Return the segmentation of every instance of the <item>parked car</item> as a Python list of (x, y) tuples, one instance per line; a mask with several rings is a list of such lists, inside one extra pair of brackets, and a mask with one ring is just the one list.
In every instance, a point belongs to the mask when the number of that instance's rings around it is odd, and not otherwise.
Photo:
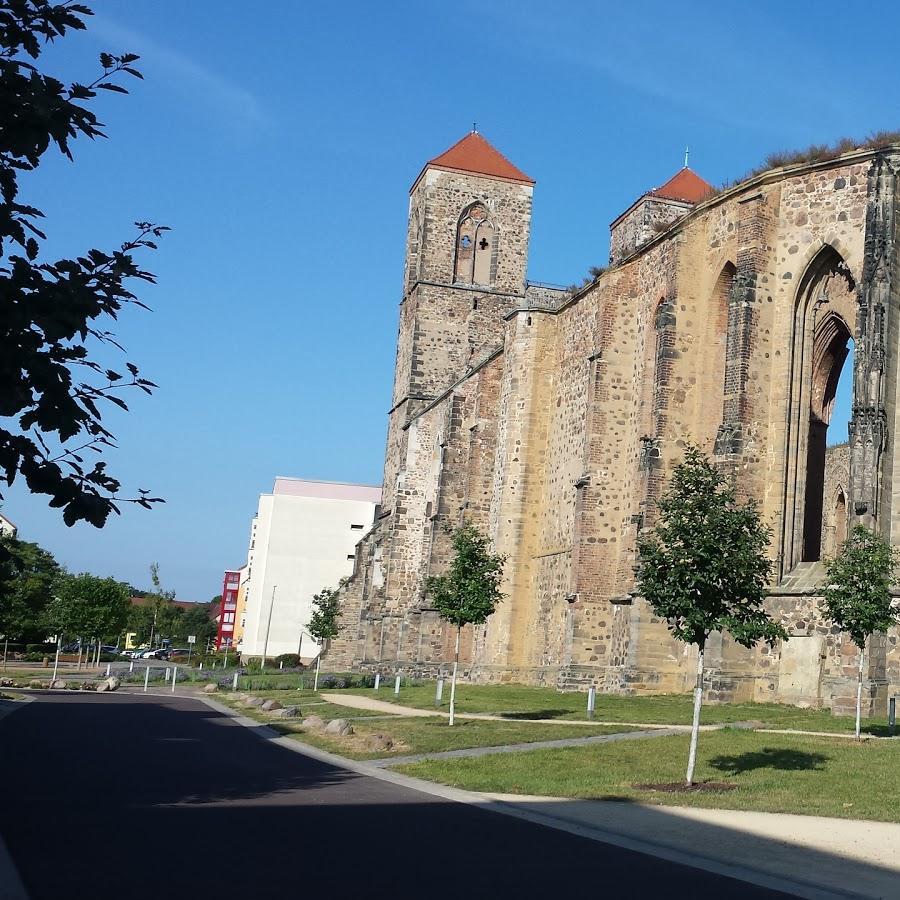
[(169, 651), (163, 648), (152, 650), (147, 650), (142, 653), (140, 658), (147, 659), (157, 659), (164, 660), (168, 659)]

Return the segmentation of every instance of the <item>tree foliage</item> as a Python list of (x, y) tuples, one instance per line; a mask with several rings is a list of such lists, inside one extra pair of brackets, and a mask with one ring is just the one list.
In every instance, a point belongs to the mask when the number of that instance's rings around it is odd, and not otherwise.
[(52, 599), (54, 583), (63, 572), (53, 555), (36, 544), (22, 541), (10, 536), (4, 536), (0, 540), (4, 552), (0, 557), (0, 634), (9, 638), (18, 639), (28, 635), (37, 636), (40, 630), (45, 610)]
[(897, 575), (898, 551), (878, 534), (862, 525), (856, 525), (836, 557), (825, 562), (829, 582), (824, 591), (824, 606), (829, 619), (842, 631), (847, 633), (860, 650), (864, 650), (867, 639), (871, 634), (885, 632), (900, 619), (900, 611), (892, 605), (891, 587)]
[(659, 522), (651, 534), (639, 542), (638, 591), (648, 601), (656, 615), (666, 619), (675, 638), (702, 648), (713, 631), (728, 632), (738, 643), (749, 647), (761, 639), (771, 644), (788, 635), (762, 608), (772, 564), (766, 555), (772, 532), (762, 522), (754, 502), (738, 503), (733, 486), (698, 449), (691, 447), (675, 470), (668, 491), (659, 503)]
[(66, 84), (35, 66), (45, 44), (84, 27), (91, 10), (77, 3), (51, 3), (46, 0), (0, 0), (0, 343), (0, 477), (10, 486), (20, 473), (31, 492), (49, 495), (51, 507), (61, 508), (67, 526), (83, 519), (100, 528), (124, 499), (147, 507), (161, 500), (140, 489), (136, 498), (121, 498), (119, 480), (108, 472), (102, 454), (114, 445), (114, 436), (102, 422), (107, 407), (128, 408), (120, 392), (132, 387), (150, 394), (154, 386), (130, 360), (123, 363), (127, 375), (100, 363), (96, 357), (113, 349), (125, 353), (108, 326), (127, 305), (144, 306), (128, 285), (135, 282), (154, 282), (154, 276), (135, 263), (135, 251), (157, 248), (155, 241), (166, 229), (148, 222), (136, 222), (137, 234), (114, 251), (91, 249), (73, 258), (42, 260), (42, 211), (20, 199), (20, 176), (35, 170), (51, 146), (72, 160), (71, 143), (79, 137), (104, 138), (103, 125), (88, 105), (102, 93), (128, 93), (115, 79), (123, 74), (140, 78), (134, 54), (100, 54), (100, 75), (89, 83)]
[(434, 608), (443, 619), (458, 627), (470, 624), (483, 624), (492, 613), (503, 597), (500, 587), (506, 556), (492, 554), (490, 540), (477, 527), (469, 523), (465, 523), (450, 532), (453, 556), (448, 570), (443, 574), (429, 577), (426, 581), (426, 591)]
[(47, 623), (52, 630), (88, 638), (114, 638), (120, 634), (127, 621), (130, 605), (128, 594), (119, 581), (112, 578), (101, 578), (86, 573), (64, 576), (56, 587), (56, 595), (48, 606)]
[(320, 643), (333, 639), (338, 635), (340, 627), (340, 612), (339, 593), (337, 589), (326, 588), (314, 595), (312, 604), (313, 612), (306, 630)]

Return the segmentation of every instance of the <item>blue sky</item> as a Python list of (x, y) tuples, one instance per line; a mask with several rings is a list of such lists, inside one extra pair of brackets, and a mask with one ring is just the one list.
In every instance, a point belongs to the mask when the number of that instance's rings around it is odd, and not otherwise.
[(242, 564), (257, 498), (280, 475), (379, 483), (401, 287), (407, 191), (424, 161), (449, 147), (477, 121), (480, 132), (537, 181), (529, 277), (567, 285), (607, 258), (609, 221), (641, 193), (675, 173), (689, 144), (692, 167), (713, 183), (738, 177), (773, 151), (896, 126), (900, 57), (846, 52), (845, 36), (878, 19), (875, 5), (819, 2), (812, 17), (803, 4), (753, 3), (636, 4), (505, 2), (291, 2), (87, 0), (96, 12), (87, 32), (66, 38), (43, 57), (43, 65), (65, 79), (91, 80), (100, 50), (140, 52), (145, 81), (132, 83), (130, 97), (104, 96), (99, 108), (110, 140), (75, 145), (76, 164), (52, 157), (23, 182), (23, 198), (46, 211), (53, 254), (118, 245), (136, 219), (151, 219), (174, 229), (147, 263), (160, 281), (140, 294), (154, 312), (130, 311), (117, 326), (120, 338), (159, 390), (152, 399), (133, 395), (132, 413), (109, 416), (121, 447), (108, 461), (127, 487), (148, 487), (169, 501), (151, 512), (128, 507), (101, 532), (82, 524), (68, 530), (56, 513), (18, 486), (7, 492), (5, 511), (19, 525), (22, 538), (41, 542), (69, 566), (147, 584), (149, 563), (159, 561), (163, 582), (185, 599), (207, 599), (220, 591), (223, 568)]

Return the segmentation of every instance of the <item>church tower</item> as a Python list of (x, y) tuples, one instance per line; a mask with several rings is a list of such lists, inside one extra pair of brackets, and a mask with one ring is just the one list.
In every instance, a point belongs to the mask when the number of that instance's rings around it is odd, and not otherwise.
[(403, 291), (384, 477), (384, 511), (390, 513), (404, 465), (404, 425), (502, 341), (504, 315), (524, 299), (534, 182), (474, 130), (443, 153), (426, 163), (411, 188)]

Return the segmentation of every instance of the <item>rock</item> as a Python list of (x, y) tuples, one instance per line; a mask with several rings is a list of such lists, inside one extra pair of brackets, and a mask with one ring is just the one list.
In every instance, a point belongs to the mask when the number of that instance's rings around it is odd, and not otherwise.
[(111, 676), (106, 680), (109, 686), (109, 690), (114, 691), (119, 689), (121, 682), (119, 678), (115, 676)]
[(202, 691), (207, 694), (210, 694), (218, 692), (218, 685), (214, 683), (208, 683), (203, 687)]
[(351, 735), (355, 732), (347, 719), (335, 719), (330, 721), (325, 727), (325, 733), (328, 734), (343, 736)]
[(39, 680), (31, 680), (29, 683), (29, 687), (33, 689), (41, 689), (46, 687), (45, 683)]
[(244, 706), (251, 707), (261, 707), (265, 702), (262, 698), (256, 697), (249, 697), (245, 702)]
[(10, 687), (14, 686), (14, 680), (7, 678), (0, 678), (0, 687)]
[(282, 709), (282, 704), (278, 700), (270, 699), (263, 702), (262, 706), (260, 707), (263, 712), (276, 711)]
[(390, 750), (393, 746), (393, 742), (391, 738), (382, 734), (379, 733), (369, 736), (366, 743), (369, 749), (376, 751), (385, 751)]
[(61, 678), (56, 680), (50, 683), (50, 688), (56, 690), (65, 690), (67, 687), (67, 682)]
[(95, 685), (94, 690), (97, 692), (105, 692), (110, 690), (107, 680), (104, 679)]
[(325, 721), (320, 717), (316, 715), (310, 715), (303, 719), (302, 724), (304, 727), (317, 729), (325, 727)]
[(96, 690), (96, 684), (93, 682), (88, 682), (86, 681), (81, 683), (80, 688), (81, 690), (92, 691)]
[(120, 680), (116, 677), (113, 676), (108, 678), (104, 678), (95, 685), (94, 689), (98, 692), (111, 692), (117, 690), (120, 685)]
[(296, 718), (300, 716), (301, 712), (299, 706), (286, 706), (276, 711), (276, 715), (281, 718)]

